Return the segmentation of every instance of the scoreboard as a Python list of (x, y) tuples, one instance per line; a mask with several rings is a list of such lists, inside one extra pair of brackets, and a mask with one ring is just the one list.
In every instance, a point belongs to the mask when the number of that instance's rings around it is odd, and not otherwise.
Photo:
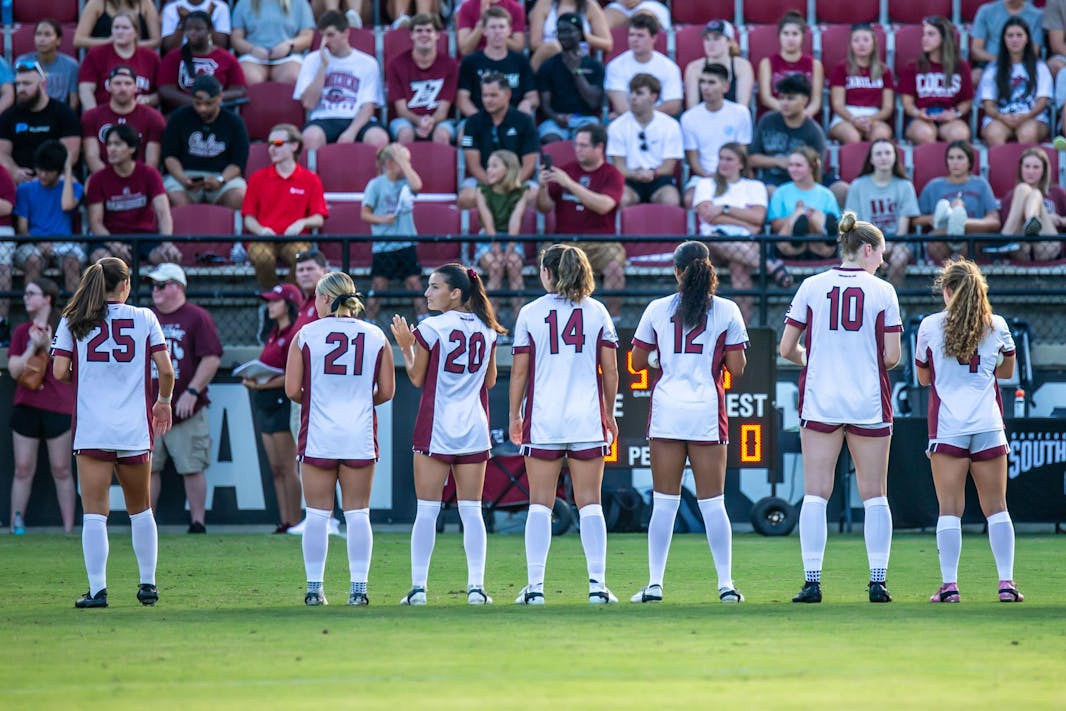
[[(722, 373), (729, 423), (728, 468), (743, 469), (772, 469), (776, 460), (776, 432), (777, 418), (775, 406), (777, 337), (775, 331), (769, 328), (748, 329), (750, 346), (746, 352), (747, 362), (744, 375), (734, 379), (726, 369)], [(652, 389), (658, 372), (652, 369), (635, 370), (632, 365), (631, 347), (633, 331), (622, 329), (619, 333), (618, 363), (619, 387), (615, 405), (615, 415), (619, 428), (619, 438), (612, 446), (606, 461), (608, 467), (630, 468), (650, 466), (650, 454), (646, 435)]]

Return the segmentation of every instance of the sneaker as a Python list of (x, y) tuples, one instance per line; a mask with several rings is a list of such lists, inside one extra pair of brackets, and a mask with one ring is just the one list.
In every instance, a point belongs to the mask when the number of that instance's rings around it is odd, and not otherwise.
[(933, 217), (933, 229), (939, 231), (944, 231), (947, 227), (947, 222), (951, 209), (950, 203), (945, 199), (940, 199), (936, 204)]
[(720, 602), (728, 604), (735, 604), (744, 602), (745, 598), (740, 592), (733, 588), (723, 587), (718, 590)]
[(26, 531), (25, 525), (21, 513), (16, 512), (11, 528), (11, 534), (19, 536), (24, 535)]
[(792, 598), (792, 602), (797, 603), (822, 603), (822, 592), (819, 582), (806, 581), (798, 594)]
[(589, 586), (588, 600), (589, 604), (614, 604), (618, 603), (617, 597), (602, 583), (590, 579)]
[(540, 590), (534, 590), (528, 585), (524, 586), (515, 600), (515, 604), (526, 605), (545, 605), (544, 593)]
[(400, 604), (410, 606), (424, 606), (427, 602), (425, 588), (416, 586), (411, 588), (411, 590), (401, 599)]
[(150, 584), (140, 584), (136, 595), (139, 602), (144, 606), (154, 606), (159, 598), (158, 591), (156, 585)]
[(306, 518), (295, 524), (290, 524), (285, 532), (289, 534), (302, 536), (306, 525)]
[(877, 582), (871, 581), (868, 585), (869, 602), (874, 603), (887, 603), (893, 601), (886, 587), (885, 582)]
[(341, 532), (340, 527), (339, 521), (335, 518), (331, 517), (328, 524), (328, 534), (331, 535), (340, 537), (345, 538), (345, 534)]
[(951, 209), (948, 216), (946, 224), (946, 233), (950, 236), (961, 236), (965, 234), (965, 222), (967, 218), (967, 214), (964, 207), (959, 206)]
[(644, 587), (630, 598), (631, 603), (642, 603), (661, 602), (663, 598), (662, 589), (661, 585), (654, 584)]
[(93, 608), (104, 608), (108, 607), (107, 593), (107, 589), (103, 588), (97, 592), (95, 596), (87, 592), (75, 602), (75, 607), (80, 609)]
[(329, 604), (322, 591), (317, 591), (315, 592), (306, 592), (304, 601), (306, 606), (324, 606)]
[(809, 218), (805, 215), (800, 214), (793, 223), (792, 232), (792, 236), (804, 236), (808, 234), (810, 229)]
[(467, 599), (469, 605), (485, 605), (492, 604), (493, 602), (492, 598), (486, 594), (482, 587), (470, 586), (467, 591), (468, 601)]
[(350, 9), (346, 11), (345, 16), (348, 21), (350, 27), (353, 28), (359, 29), (363, 27), (362, 19), (360, 14), (354, 10)]
[(365, 593), (351, 593), (348, 599), (348, 605), (353, 606), (366, 606), (370, 605), (368, 595)]
[(194, 521), (190, 525), (187, 532), (190, 534), (206, 534), (206, 528), (203, 522)]
[(930, 603), (959, 603), (961, 599), (956, 583), (944, 583), (935, 594), (930, 597)]
[(1000, 580), (998, 593), (1000, 602), (1024, 602), (1024, 597), (1017, 588), (1015, 584), (1012, 580)]
[(411, 19), (408, 15), (402, 15), (395, 20), (394, 20), (391, 26), (391, 30), (403, 29), (409, 27)]
[(1040, 234), (1042, 227), (1042, 223), (1040, 219), (1036, 217), (1032, 217), (1025, 223), (1024, 230), (1024, 234), (1027, 236), (1035, 236)]

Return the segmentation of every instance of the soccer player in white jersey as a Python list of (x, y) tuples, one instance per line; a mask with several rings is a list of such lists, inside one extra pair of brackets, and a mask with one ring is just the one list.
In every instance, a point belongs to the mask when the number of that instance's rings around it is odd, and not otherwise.
[(734, 379), (742, 375), (746, 365), (747, 331), (741, 312), (734, 302), (715, 295), (719, 281), (706, 245), (690, 240), (677, 247), (674, 253), (674, 273), (679, 287), (677, 293), (651, 302), (642, 316), (633, 339), (632, 362), (634, 371), (656, 366), (662, 370), (653, 387), (647, 433), (649, 440), (653, 481), (653, 510), (648, 531), (649, 584), (630, 598), (634, 603), (659, 602), (663, 595), (663, 578), (680, 500), (681, 482), (686, 460), (691, 464), (700, 508), (717, 573), (719, 600), (726, 603), (741, 603), (744, 598), (734, 587), (731, 570), (732, 536), (724, 499), (728, 430), (724, 386), (724, 367)]
[[(106, 257), (86, 269), (78, 288), (65, 309), (53, 343), (53, 374), (59, 380), (73, 382), (76, 396), (73, 447), (76, 457), (83, 512), (82, 546), (90, 590), (74, 604), (79, 608), (108, 607), (106, 570), (109, 548), (107, 528), (112, 472), (116, 472), (130, 517), (132, 543), (141, 578), (136, 597), (145, 606), (155, 605), (159, 597), (155, 578), (158, 546), (156, 525), (150, 505), (151, 453), (154, 435), (167, 433), (172, 423), (171, 401), (175, 374), (161, 327), (153, 311), (124, 304), (130, 293), (130, 274), (124, 261)], [(158, 369), (159, 393), (155, 403), (151, 404), (150, 362)]]
[(402, 605), (425, 605), (428, 571), (434, 546), (442, 493), (449, 471), (454, 475), (468, 569), (467, 600), (470, 605), (492, 604), (492, 599), (484, 590), (486, 535), (481, 499), (490, 446), (487, 392), (495, 383), (497, 375), (495, 351), (498, 334), (507, 332), (498, 322), (478, 273), (454, 262), (437, 268), (430, 276), (425, 295), (429, 309), (440, 313), (421, 322), (413, 332), (403, 317), (394, 315), (391, 330), (403, 356), (405, 368), (413, 385), (423, 389), (413, 432), (413, 466), (417, 511), (411, 537), (411, 589), (401, 600)]
[(832, 493), (837, 459), (845, 439), (855, 466), (858, 490), (865, 508), (864, 533), (870, 570), (869, 601), (883, 603), (892, 601), (885, 583), (892, 536), (892, 521), (887, 496), (887, 473), (892, 424), (888, 370), (896, 365), (900, 357), (901, 318), (896, 294), (891, 284), (873, 275), (883, 262), (885, 244), (882, 232), (869, 222), (858, 221), (850, 211), (839, 222), (842, 264), (803, 281), (790, 305), (780, 346), (781, 356), (801, 366), (799, 410), (805, 490), (799, 525), (805, 584), (793, 603), (821, 603), (821, 572), (827, 535), (826, 504)]
[(307, 508), (302, 544), (307, 584), (304, 603), (311, 606), (328, 604), (322, 588), (336, 485), (339, 481), (347, 532), (347, 546), (351, 581), (348, 605), (368, 605), (367, 585), (373, 539), (369, 516), (370, 493), (378, 451), (375, 406), (390, 400), (394, 396), (395, 378), (392, 351), (381, 328), (356, 318), (364, 306), (349, 275), (334, 271), (320, 278), (315, 289), (315, 308), (320, 319), (304, 325), (290, 343), (285, 372), (285, 394), (302, 405), (297, 450)]
[(988, 538), (999, 576), (998, 595), (1001, 602), (1021, 602), (1024, 598), (1013, 581), (1015, 531), (1006, 506), (1007, 461), (1008, 447), (997, 378), (1010, 378), (1015, 368), (1015, 345), (1005, 319), (993, 313), (987, 297), (987, 282), (975, 263), (965, 260), (947, 261), (934, 284), (942, 293), (946, 309), (923, 319), (918, 332), (915, 357), (919, 383), (931, 386), (928, 416), (930, 462), (940, 510), (937, 526), (937, 542), (943, 583), (930, 602), (959, 602), (958, 571), (962, 540), (961, 523), (965, 501), (965, 484), (968, 471), (973, 476), (982, 510), (987, 520)]
[(540, 280), (548, 293), (522, 308), (515, 324), (510, 389), (510, 439), (522, 448), (530, 489), (530, 503), (525, 532), (528, 581), (515, 603), (533, 605), (544, 604), (544, 577), (551, 536), (551, 515), (564, 456), (567, 460), (580, 517), (580, 534), (587, 562), (590, 604), (618, 603), (605, 584), (606, 550), (606, 528), (600, 497), (605, 455), (619, 432), (613, 412), (618, 380), (616, 357), (617, 336), (609, 313), (602, 303), (589, 297), (594, 289), (593, 273), (585, 253), (577, 247), (557, 244), (546, 249), (540, 256)]

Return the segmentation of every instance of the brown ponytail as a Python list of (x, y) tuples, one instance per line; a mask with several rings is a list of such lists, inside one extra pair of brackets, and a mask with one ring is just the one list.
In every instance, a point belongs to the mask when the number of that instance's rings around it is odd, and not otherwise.
[(592, 269), (583, 250), (573, 245), (555, 244), (545, 249), (541, 254), (540, 263), (550, 274), (557, 293), (574, 303), (579, 302), (593, 293), (595, 285)]
[(855, 212), (847, 211), (841, 218), (838, 224), (839, 229), (838, 242), (841, 246), (842, 255), (846, 258), (854, 257), (859, 251), (863, 244), (869, 244), (875, 248), (884, 245), (884, 236), (880, 229), (871, 223), (858, 220)]
[(449, 289), (459, 289), (461, 293), (461, 302), (489, 328), (500, 334), (506, 334), (507, 330), (498, 322), (494, 309), (488, 298), (482, 281), (477, 272), (456, 263), (449, 263), (438, 268), (433, 272), (440, 274)]
[(702, 243), (695, 241), (687, 241), (678, 246), (674, 253), (674, 266), (681, 276), (679, 291), (682, 296), (674, 315), (680, 313), (684, 328), (692, 328), (703, 322), (718, 285), (718, 276), (711, 262), (708, 247)]
[(979, 344), (991, 326), (992, 310), (987, 297), (987, 281), (977, 265), (971, 261), (962, 258), (947, 261), (934, 282), (934, 290), (939, 291), (948, 290), (952, 293), (947, 305), (947, 317), (944, 324), (945, 334), (945, 352), (947, 356), (968, 360), (976, 351)]
[(107, 294), (113, 292), (121, 283), (129, 280), (129, 269), (122, 260), (106, 256), (87, 268), (77, 289), (62, 313), (76, 341), (86, 337), (107, 316)]

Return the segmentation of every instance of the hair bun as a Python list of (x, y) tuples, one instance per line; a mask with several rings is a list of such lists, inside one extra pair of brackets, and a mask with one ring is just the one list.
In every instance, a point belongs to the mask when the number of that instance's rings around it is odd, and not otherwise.
[(855, 213), (850, 211), (844, 213), (838, 223), (839, 232), (842, 236), (852, 231), (855, 227), (857, 222), (857, 217)]

